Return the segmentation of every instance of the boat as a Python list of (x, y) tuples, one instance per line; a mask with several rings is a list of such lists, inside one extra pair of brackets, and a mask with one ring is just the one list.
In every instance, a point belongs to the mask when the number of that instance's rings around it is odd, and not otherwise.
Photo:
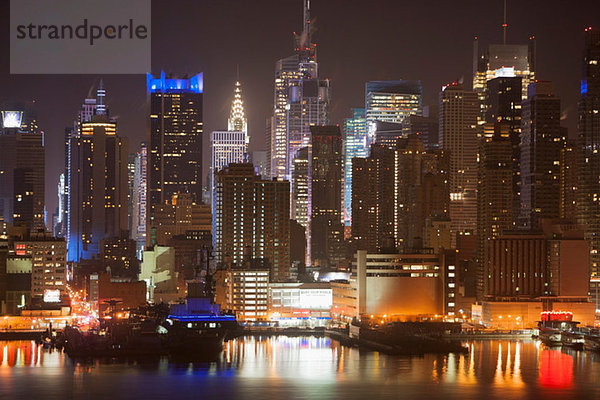
[(597, 329), (593, 329), (584, 335), (584, 348), (585, 350), (594, 351), (600, 351), (600, 331)]
[(579, 322), (573, 321), (573, 315), (571, 312), (563, 311), (543, 311), (541, 314), (541, 319), (538, 323), (539, 333), (539, 339), (546, 345), (550, 347), (563, 345), (562, 337), (564, 332), (576, 331)]
[(561, 341), (563, 346), (569, 347), (578, 350), (583, 350), (584, 346), (584, 333), (580, 331), (576, 330), (566, 330), (561, 332)]
[(219, 306), (211, 303), (210, 298), (194, 297), (187, 297), (184, 304), (174, 304), (170, 306), (170, 313), (161, 325), (158, 330), (161, 337), (163, 346), (170, 355), (177, 355), (212, 356), (222, 351), (224, 340), (240, 328), (234, 315), (221, 314)]

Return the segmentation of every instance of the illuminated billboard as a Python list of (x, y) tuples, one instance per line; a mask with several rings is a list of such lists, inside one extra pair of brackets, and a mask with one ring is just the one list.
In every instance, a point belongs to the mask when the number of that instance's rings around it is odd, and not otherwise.
[(20, 111), (2, 111), (2, 120), (3, 128), (20, 128), (21, 126), (22, 116), (22, 112)]
[(56, 303), (60, 302), (60, 290), (53, 290), (45, 289), (43, 297), (43, 301), (46, 303)]

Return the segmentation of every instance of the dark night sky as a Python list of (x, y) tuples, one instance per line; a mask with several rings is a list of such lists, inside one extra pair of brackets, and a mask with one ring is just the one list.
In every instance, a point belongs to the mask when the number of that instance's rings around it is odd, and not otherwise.
[[(349, 114), (351, 108), (364, 106), (364, 84), (366, 80), (421, 79), (424, 89), (424, 105), (435, 104), (441, 85), (463, 77), (470, 87), (472, 71), (472, 38), (478, 34), (482, 44), (501, 41), (502, 0), (407, 1), (397, 0), (312, 0), (313, 25), (317, 27), (312, 39), (318, 44), (319, 76), (332, 79), (333, 95), (331, 123), (341, 123)], [(302, 30), (302, 0), (153, 0), (152, 5), (152, 66), (154, 74), (162, 69), (174, 72), (204, 72), (204, 178), (209, 164), (208, 137), (210, 131), (225, 128), (238, 63), (251, 136), (250, 150), (265, 149), (265, 120), (272, 108), (274, 62), (293, 53), (292, 32)], [(531, 33), (537, 36), (537, 78), (555, 81), (557, 94), (562, 98), (563, 122), (573, 136), (575, 132), (583, 32), (586, 26), (600, 27), (600, 1), (531, 0), (508, 0), (508, 43), (526, 43)], [(49, 214), (56, 208), (56, 181), (63, 167), (63, 129), (71, 123), (83, 100), (100, 77), (91, 75), (10, 75), (8, 34), (9, 16), (8, 0), (1, 0), (0, 22), (0, 101), (36, 100), (40, 126), (46, 133), (46, 197)], [(119, 134), (130, 138), (130, 152), (146, 139), (148, 108), (144, 75), (103, 75), (111, 114), (119, 119)]]

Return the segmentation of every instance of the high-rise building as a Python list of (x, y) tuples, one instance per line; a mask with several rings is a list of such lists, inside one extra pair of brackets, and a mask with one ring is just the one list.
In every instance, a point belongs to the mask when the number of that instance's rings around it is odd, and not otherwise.
[(149, 185), (148, 189), (149, 213), (158, 205), (163, 204), (179, 193), (190, 193), (194, 202), (202, 202), (202, 146), (203, 120), (202, 116), (203, 96), (203, 78), (202, 73), (189, 77), (168, 77), (162, 72), (158, 78), (148, 74), (147, 79), (148, 90), (150, 94), (150, 138), (148, 172)]
[(146, 143), (142, 142), (138, 151), (135, 155), (134, 177), (133, 194), (133, 207), (135, 208), (133, 225), (129, 236), (137, 242), (137, 254), (139, 260), (146, 244), (147, 208), (147, 164), (148, 160)]
[(375, 132), (377, 128), (376, 121), (399, 124), (402, 124), (409, 115), (422, 115), (422, 89), (420, 81), (400, 80), (396, 81), (370, 81), (366, 83), (365, 90), (365, 110), (368, 145), (375, 142)]
[(310, 0), (304, 0), (304, 24), (302, 33), (296, 36), (296, 54), (277, 61), (275, 69), (274, 107), (273, 116), (270, 122), (268, 136), (269, 141), (270, 169), (270, 176), (289, 180), (294, 160), (298, 151), (302, 148), (310, 146), (310, 126), (327, 124), (331, 91), (329, 80), (319, 80), (318, 65), (316, 58), (316, 44), (312, 43), (310, 28), (311, 21), (310, 12)]
[(489, 259), (490, 242), (497, 238), (505, 231), (511, 230), (513, 226), (514, 216), (513, 200), (514, 194), (511, 190), (507, 190), (512, 183), (513, 175), (513, 166), (511, 162), (512, 146), (509, 125), (501, 122), (491, 123), (486, 123), (483, 137), (480, 142), (479, 151), (477, 226), (477, 238), (478, 242), (477, 253), (477, 258), (483, 267), (479, 271), (478, 277), (480, 299), (483, 292), (483, 272), (490, 267), (484, 265)]
[(477, 151), (478, 131), (477, 120), (479, 113), (479, 102), (477, 93), (465, 90), (461, 84), (455, 83), (443, 87), (439, 97), (439, 136), (440, 146), (448, 156), (448, 175), (450, 198), (450, 211), (452, 243), (455, 248), (457, 235), (472, 234), (476, 233), (477, 207)]
[(24, 227), (29, 230), (45, 230), (44, 214), (45, 194), (45, 159), (44, 132), (40, 130), (37, 125), (36, 113), (30, 104), (12, 104), (7, 106), (11, 111), (2, 111), (2, 124), (0, 128), (0, 169), (2, 173), (0, 179), (0, 208), (5, 221)]
[(498, 122), (502, 123), (504, 127), (508, 128), (508, 132), (512, 147), (511, 156), (513, 173), (512, 184), (513, 206), (513, 215), (518, 216), (520, 209), (520, 163), (521, 151), (520, 147), (521, 135), (521, 124), (522, 78), (518, 76), (513, 77), (498, 77), (487, 81), (486, 88), (486, 109), (485, 122), (491, 126)]
[(212, 194), (211, 199), (214, 195), (215, 181), (215, 174), (223, 168), (231, 163), (238, 163), (243, 162), (247, 151), (248, 142), (247, 137), (243, 131), (213, 131), (210, 138), (211, 158), (211, 163), (210, 186)]
[(560, 176), (560, 186), (561, 190), (560, 203), (560, 218), (572, 221), (576, 221), (577, 217), (577, 213), (578, 169), (578, 158), (580, 150), (575, 143), (567, 140), (561, 150), (561, 154), (560, 165), (561, 169)]
[[(307, 242), (310, 246), (309, 252), (312, 264), (323, 267), (328, 267), (338, 255), (332, 253), (337, 245), (336, 241), (343, 239), (343, 229), (339, 228), (342, 221), (341, 209), (342, 179), (342, 138), (339, 126), (315, 126), (311, 127), (312, 135), (312, 155), (310, 159), (309, 188), (309, 210), (310, 214), (309, 231)], [(342, 238), (335, 236), (341, 230)]]
[(277, 180), (264, 180), (256, 173), (253, 165), (249, 163), (231, 163), (216, 173), (215, 214), (213, 220), (213, 234), (216, 263), (220, 267), (242, 267), (246, 263), (260, 258), (270, 266), (272, 280), (288, 280), (290, 265), (289, 217), (290, 197), (289, 182)]
[(540, 218), (560, 218), (560, 176), (561, 170), (560, 163), (561, 153), (566, 138), (562, 138), (562, 131), (560, 125), (560, 99), (553, 94), (554, 88), (552, 82), (544, 81), (537, 81), (529, 85), (528, 98), (522, 103), (521, 159), (521, 203), (523, 224), (530, 228), (538, 228)]
[[(90, 259), (100, 254), (100, 241), (105, 238), (120, 237), (129, 229), (128, 212), (128, 144), (127, 140), (118, 136), (116, 121), (109, 119), (108, 114), (98, 114), (97, 107), (89, 120), (81, 120), (81, 114), (77, 125), (79, 130), (69, 138), (68, 179), (69, 184), (67, 220), (68, 230), (67, 240), (69, 261), (78, 261), (82, 259)], [(107, 112), (105, 108), (101, 108), (102, 112)]]
[(353, 172), (352, 160), (356, 157), (362, 158), (367, 156), (366, 139), (366, 129), (365, 108), (353, 108), (353, 117), (345, 119), (343, 132), (344, 136), (343, 145), (344, 167), (344, 186), (343, 184), (344, 198), (343, 213), (345, 226), (350, 226), (352, 219), (352, 170)]
[[(439, 147), (438, 139), (439, 129), (439, 122), (437, 118), (432, 116), (409, 115), (404, 121), (403, 126), (403, 131), (406, 135), (413, 134), (419, 135), (424, 144), (427, 151), (433, 150)], [(428, 111), (428, 107), (424, 107), (424, 115), (426, 108)]]
[(210, 205), (202, 203), (198, 204), (193, 201), (190, 193), (182, 193), (172, 196), (171, 202), (159, 205), (155, 208), (154, 212), (147, 225), (147, 245), (152, 246), (156, 245), (163, 246), (168, 246), (172, 237), (178, 235), (182, 235), (189, 231), (211, 231), (212, 222), (212, 218)]
[(529, 37), (529, 45), (524, 45), (506, 44), (506, 36), (503, 44), (489, 44), (487, 49), (480, 50), (479, 45), (479, 40), (475, 36), (473, 51), (473, 91), (477, 93), (480, 103), (478, 119), (479, 124), (483, 124), (486, 119), (487, 105), (486, 101), (487, 89), (487, 82), (495, 78), (501, 77), (505, 78), (516, 77), (521, 77), (521, 100), (527, 99), (527, 89), (530, 83), (535, 82), (535, 36)]
[(589, 241), (591, 266), (590, 271), (591, 286), (590, 290), (595, 301), (596, 309), (600, 309), (600, 201), (600, 187), (598, 183), (600, 179), (600, 43), (600, 31), (588, 27), (585, 31), (585, 46), (582, 59), (582, 72), (579, 105), (578, 136), (578, 144), (579, 156), (578, 169), (577, 200), (578, 222), (584, 227), (586, 239)]
[(378, 237), (380, 195), (378, 190), (379, 180), (379, 160), (375, 158), (370, 157), (368, 158), (354, 158), (352, 161), (353, 175), (352, 196), (352, 220), (354, 221), (351, 226), (352, 237), (354, 248), (358, 250), (366, 250), (369, 252), (374, 253), (378, 251), (380, 247)]
[(291, 217), (301, 225), (306, 231), (309, 226), (309, 161), (308, 156), (310, 148), (306, 147), (299, 150), (296, 157), (293, 162), (292, 179), (292, 213)]

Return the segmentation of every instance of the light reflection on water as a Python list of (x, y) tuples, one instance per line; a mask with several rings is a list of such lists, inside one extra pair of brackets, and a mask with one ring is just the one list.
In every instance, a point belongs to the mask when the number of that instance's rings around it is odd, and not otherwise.
[(496, 340), (467, 342), (470, 351), (466, 354), (428, 355), (421, 357), (399, 357), (347, 348), (328, 338), (296, 337), (252, 338), (248, 337), (227, 342), (221, 355), (215, 360), (177, 360), (165, 358), (150, 360), (73, 361), (62, 353), (42, 349), (34, 341), (0, 342), (0, 399), (19, 398), (158, 398), (195, 397), (202, 394), (201, 398), (257, 398), (272, 399), (295, 398), (342, 398), (346, 399), (381, 398), (500, 398), (504, 399), (531, 398), (600, 398), (600, 355), (588, 352), (545, 348), (540, 342)]

